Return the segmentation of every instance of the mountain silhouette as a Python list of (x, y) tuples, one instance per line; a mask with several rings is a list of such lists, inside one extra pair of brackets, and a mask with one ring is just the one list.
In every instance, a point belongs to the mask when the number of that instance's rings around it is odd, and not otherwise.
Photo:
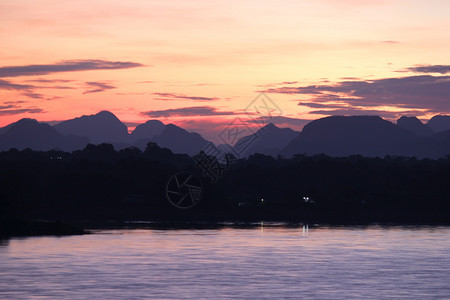
[(27, 148), (44, 151), (48, 150), (57, 149), (67, 151), (71, 151), (85, 147), (88, 142), (88, 138), (69, 135), (65, 136), (59, 133), (52, 127), (48, 124), (44, 123), (39, 123), (37, 120), (25, 118), (0, 129), (0, 150), (8, 150), (12, 148), (16, 148), (20, 150)]
[(440, 132), (448, 130), (450, 130), (450, 116), (444, 115), (437, 115), (433, 117), (427, 122), (427, 126), (431, 128), (435, 133)]
[(160, 147), (170, 149), (174, 153), (193, 155), (197, 154), (210, 142), (204, 139), (199, 133), (189, 132), (173, 124), (167, 124), (164, 128), (161, 133), (157, 135), (152, 138), (139, 140), (133, 145), (135, 146), (143, 150), (144, 150), (148, 142), (152, 142), (156, 143)]
[(234, 145), (234, 152), (239, 153), (241, 157), (251, 155), (257, 153), (268, 155), (275, 156), (280, 152), (280, 150), (287, 146), (287, 144), (295, 138), (299, 133), (295, 131), (290, 128), (280, 128), (276, 126), (272, 123), (266, 125), (253, 134), (242, 138)]
[[(414, 117), (402, 117), (394, 124), (376, 116), (336, 116), (319, 119), (308, 123), (299, 134), (289, 128), (279, 128), (273, 124), (269, 124), (254, 133), (239, 140), (232, 149), (242, 157), (258, 153), (275, 156), (279, 154), (290, 156), (296, 154), (306, 154), (311, 155), (323, 153), (332, 156), (346, 156), (356, 154), (367, 156), (379, 156), (392, 155), (436, 158), (450, 154), (450, 129), (446, 130), (450, 116), (434, 116), (426, 125)], [(41, 150), (58, 149), (68, 151), (82, 149), (89, 143), (94, 144), (111, 143), (117, 150), (133, 145), (144, 151), (150, 141), (161, 147), (170, 149), (173, 153), (196, 155), (210, 142), (197, 133), (187, 131), (173, 124), (165, 125), (157, 120), (151, 120), (137, 126), (130, 135), (127, 131), (127, 127), (111, 112), (103, 111), (93, 115), (85, 116), (61, 122), (53, 127), (32, 119), (24, 119), (0, 128), (0, 150), (7, 150), (11, 148)], [(230, 149), (228, 145), (218, 145), (228, 153)], [(432, 133), (430, 127), (437, 132)]]
[(376, 156), (383, 157), (387, 155), (391, 155), (425, 157), (436, 157), (445, 154), (429, 139), (419, 137), (415, 134), (377, 116), (333, 116), (316, 120), (309, 123), (304, 127), (302, 132), (283, 149), (282, 153), (289, 156), (295, 154), (306, 154), (310, 155), (323, 153), (332, 156), (347, 156), (357, 154), (371, 157)]
[(78, 136), (84, 136), (88, 138), (90, 142), (95, 144), (108, 143), (124, 143), (128, 141), (128, 133), (127, 126), (120, 121), (115, 115), (107, 111), (102, 111), (94, 115), (83, 116), (56, 124), (54, 127), (58, 132), (65, 135), (70, 134)]
[(419, 136), (430, 136), (434, 133), (432, 129), (426, 125), (421, 122), (418, 118), (414, 117), (409, 117), (403, 116), (397, 120), (397, 125)]
[(145, 123), (138, 125), (130, 135), (130, 142), (133, 143), (137, 142), (139, 140), (151, 139), (152, 138), (159, 134), (164, 130), (165, 126), (161, 121), (157, 120), (150, 120)]
[(16, 122), (10, 124), (4, 127), (0, 128), (0, 135), (4, 134), (5, 133), (14, 126), (18, 123), (22, 121), (23, 122), (27, 122), (23, 120), (30, 120), (38, 122), (37, 121), (37, 120), (27, 118), (23, 118), (25, 119), (22, 119)]

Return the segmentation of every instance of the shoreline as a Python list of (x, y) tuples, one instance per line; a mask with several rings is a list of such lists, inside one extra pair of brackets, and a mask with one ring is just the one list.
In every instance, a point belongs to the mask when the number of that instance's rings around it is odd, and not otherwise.
[(285, 228), (301, 228), (306, 225), (311, 228), (324, 227), (377, 227), (441, 227), (450, 226), (450, 221), (434, 221), (426, 220), (405, 222), (405, 220), (401, 221), (374, 220), (370, 221), (366, 220), (357, 222), (353, 220), (345, 222), (342, 220), (325, 221), (324, 219), (293, 220), (281, 219), (249, 219), (245, 220), (241, 219), (192, 220), (167, 220), (169, 219), (150, 220), (73, 220), (69, 222), (65, 222), (50, 220), (27, 220), (12, 219), (8, 220), (1, 220), (0, 239), (6, 239), (20, 237), (49, 236), (63, 236), (91, 234), (99, 230), (145, 229), (154, 230), (202, 230), (231, 228), (248, 229), (261, 227), (274, 228), (278, 227)]
[(46, 236), (59, 236), (78, 235), (89, 234), (90, 232), (86, 230), (81, 227), (76, 226), (69, 223), (58, 221), (36, 220), (31, 220), (13, 219), (0, 219), (0, 239), (4, 238), (19, 237)]

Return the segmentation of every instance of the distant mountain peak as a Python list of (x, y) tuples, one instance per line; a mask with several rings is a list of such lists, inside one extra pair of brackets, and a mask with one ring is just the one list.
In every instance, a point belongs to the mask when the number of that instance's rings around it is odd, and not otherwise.
[(266, 125), (265, 124), (264, 128), (270, 129), (279, 128), (277, 126), (272, 123), (270, 123)]
[(439, 132), (443, 131), (450, 130), (450, 116), (446, 115), (437, 115), (433, 117), (427, 122), (427, 126), (431, 128), (434, 132)]
[(8, 133), (10, 131), (18, 129), (19, 130), (24, 130), (31, 129), (48, 127), (49, 125), (45, 123), (41, 123), (35, 119), (29, 118), (23, 118), (2, 128), (0, 128), (0, 134)]
[(450, 116), (446, 115), (436, 115), (434, 116), (429, 120), (434, 119), (442, 119), (450, 117)]
[(99, 112), (95, 115), (107, 115), (116, 117), (115, 116), (115, 115), (109, 111), (105, 110), (103, 110)]
[(397, 125), (419, 136), (430, 136), (433, 134), (433, 130), (426, 125), (421, 122), (418, 118), (414, 117), (408, 117), (404, 116), (397, 120)]
[(122, 142), (128, 140), (128, 131), (127, 126), (120, 121), (114, 114), (108, 111), (101, 111), (94, 115), (86, 115), (62, 122), (54, 126), (55, 129), (62, 134), (72, 134), (78, 136), (87, 136), (92, 143), (114, 142)]
[(298, 133), (290, 128), (280, 128), (273, 124), (274, 123), (270, 123), (259, 129), (256, 133), (246, 136), (240, 139), (233, 147), (235, 152), (242, 156), (247, 156), (255, 153), (259, 153), (267, 155), (272, 155), (274, 156), (278, 154), (280, 150), (284, 148)]
[(143, 124), (159, 124), (164, 125), (164, 123), (158, 120), (154, 119), (153, 120), (149, 120)]
[(175, 153), (184, 153), (190, 155), (194, 155), (199, 153), (210, 141), (205, 140), (201, 135), (195, 132), (190, 132), (176, 125), (170, 123), (165, 126), (161, 133), (155, 136), (152, 141), (156, 142), (159, 146), (171, 149)]
[(269, 132), (274, 132), (280, 129), (280, 128), (273, 124), (274, 123), (270, 123), (262, 127), (257, 131), (258, 133)]
[(162, 132), (166, 126), (161, 121), (157, 120), (148, 120), (148, 121), (142, 124), (136, 126), (136, 127), (130, 135), (131, 143), (135, 143), (139, 140), (146, 139), (150, 139), (154, 137)]
[(332, 120), (352, 120), (350, 121), (359, 120), (357, 121), (366, 120), (378, 120), (387, 121), (385, 120), (379, 116), (375, 115), (364, 115), (346, 116), (341, 115), (343, 116), (338, 115), (340, 116), (330, 116), (323, 118), (314, 120), (311, 122), (329, 119)]
[(190, 132), (174, 124), (170, 123), (166, 125), (162, 132), (169, 132), (172, 134), (182, 134), (199, 135), (199, 136), (201, 135), (195, 132)]
[(29, 118), (23, 118), (21, 119), (16, 122), (10, 125), (17, 124), (39, 124), (40, 122), (35, 119)]
[(166, 125), (167, 128), (176, 129), (176, 128), (181, 129), (181, 128), (171, 123), (170, 123)]
[(12, 148), (22, 149), (29, 148), (36, 150), (49, 150), (58, 148), (65, 150), (79, 149), (87, 143), (87, 139), (78, 137), (68, 136), (63, 136), (47, 123), (41, 123), (34, 119), (25, 118), (0, 129), (0, 150), (8, 150)]
[(419, 119), (415, 116), (401, 116), (397, 121), (397, 122), (401, 120), (411, 119), (415, 119), (417, 120)]
[(417, 124), (423, 124), (422, 121), (415, 116), (404, 116), (400, 117), (397, 121), (398, 126), (400, 121), (400, 123), (405, 122), (409, 122), (413, 123), (413, 122)]
[(101, 111), (94, 115), (95, 116), (107, 118), (111, 118), (116, 119), (118, 120), (117, 116), (116, 116), (111, 112), (107, 111), (103, 110), (105, 111)]
[[(397, 155), (423, 157), (435, 157), (442, 154), (442, 150), (427, 140), (427, 139), (377, 116), (351, 116), (347, 117), (328, 117), (312, 121), (305, 126), (299, 136), (290, 143), (283, 151), (284, 155), (303, 154), (311, 155), (323, 153), (332, 156), (345, 156), (357, 154), (365, 156), (376, 156), (383, 157), (386, 155)], [(403, 118), (400, 123), (404, 121), (411, 122), (417, 124), (415, 118)]]

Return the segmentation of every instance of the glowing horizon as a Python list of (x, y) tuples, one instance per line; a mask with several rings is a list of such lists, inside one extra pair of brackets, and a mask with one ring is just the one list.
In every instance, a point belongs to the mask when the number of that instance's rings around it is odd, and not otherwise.
[(20, 0), (12, 2), (0, 2), (0, 37), (2, 41), (0, 52), (0, 128), (25, 117), (46, 121), (59, 121), (108, 110), (127, 124), (144, 123), (158, 112), (163, 123), (173, 123), (187, 129), (201, 133), (205, 138), (214, 140), (217, 133), (234, 118), (263, 90), (283, 111), (284, 122), (280, 118), (277, 125), (301, 129), (301, 120), (311, 120), (330, 115), (377, 114), (392, 121), (400, 115), (415, 115), (425, 121), (435, 114), (450, 114), (450, 59), (448, 55), (450, 36), (450, 2), (441, 0), (423, 1), (419, 0), (341, 1), (245, 1), (129, 1), (121, 3), (106, 1), (57, 2), (46, 0)]

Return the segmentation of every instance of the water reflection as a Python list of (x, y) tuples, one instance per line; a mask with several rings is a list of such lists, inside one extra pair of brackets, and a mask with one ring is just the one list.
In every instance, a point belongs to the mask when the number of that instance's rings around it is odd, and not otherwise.
[(299, 224), (289, 227), (260, 222), (251, 227), (237, 228), (228, 226), (200, 230), (194, 229), (136, 229), (100, 231), (93, 235), (61, 237), (39, 237), (11, 240), (0, 248), (0, 299), (41, 297), (91, 299), (95, 297), (112, 299), (145, 297), (166, 298), (299, 298), (328, 299), (369, 298), (446, 298), (450, 293), (448, 284), (450, 259), (449, 228), (443, 227), (328, 227)]

